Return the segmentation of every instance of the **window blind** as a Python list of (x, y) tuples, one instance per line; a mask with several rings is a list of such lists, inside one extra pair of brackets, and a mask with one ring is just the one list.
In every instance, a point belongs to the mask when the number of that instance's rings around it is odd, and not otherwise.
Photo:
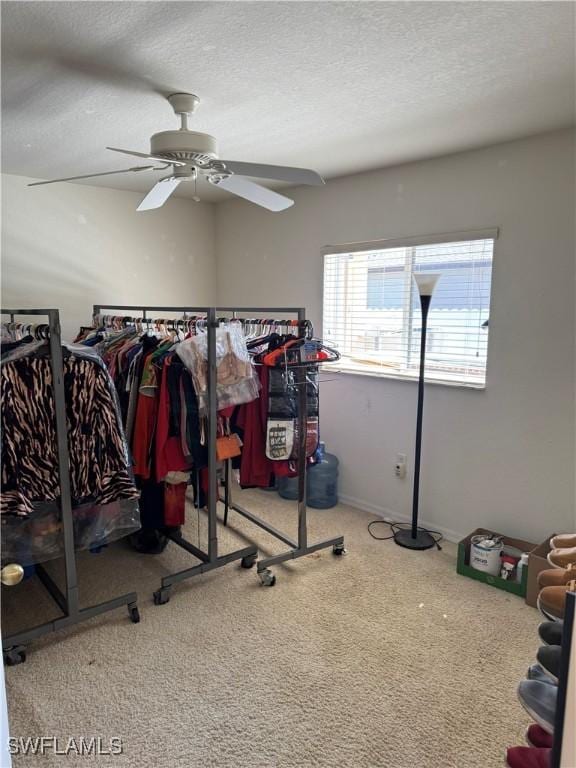
[(419, 272), (432, 272), (441, 274), (432, 298), (428, 319), (426, 380), (480, 387), (485, 387), (488, 344), (492, 265), (495, 234), (483, 237), (475, 235), (474, 239), (438, 241), (437, 236), (427, 243), (397, 245), (374, 245), (372, 251), (362, 244), (361, 249), (344, 252), (340, 247), (324, 254), (323, 335), (326, 343), (336, 348), (342, 354), (341, 371), (397, 377), (416, 378), (418, 374), (421, 321), (419, 293), (412, 275)]

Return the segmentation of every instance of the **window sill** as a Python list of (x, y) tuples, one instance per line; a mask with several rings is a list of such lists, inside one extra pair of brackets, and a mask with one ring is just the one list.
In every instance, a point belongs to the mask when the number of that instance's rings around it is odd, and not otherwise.
[[(322, 366), (322, 371), (328, 373), (334, 373), (382, 379), (388, 379), (412, 383), (418, 383), (418, 377), (392, 372), (383, 372), (351, 367), (332, 365)], [(445, 379), (434, 378), (427, 375), (425, 381), (426, 385), (435, 385), (458, 389), (485, 391), (486, 387), (486, 383), (478, 383), (458, 381), (453, 381)]]

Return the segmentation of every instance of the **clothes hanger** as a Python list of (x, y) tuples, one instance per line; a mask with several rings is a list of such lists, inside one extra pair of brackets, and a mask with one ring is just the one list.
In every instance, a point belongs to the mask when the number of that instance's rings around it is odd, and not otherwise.
[(246, 345), (248, 350), (254, 349), (270, 342), (275, 339), (280, 338), (276, 331), (273, 330), (265, 335), (256, 335), (251, 337), (247, 337)]
[(49, 337), (49, 326), (46, 324), (40, 324), (34, 327), (34, 337), (38, 340), (47, 340)]
[[(335, 362), (340, 359), (340, 353), (336, 350), (323, 344), (321, 340), (301, 338), (291, 339), (279, 347), (267, 353), (262, 357), (261, 362), (270, 367), (290, 367), (318, 365), (320, 363), (324, 363)], [(301, 350), (304, 346), (304, 360)]]

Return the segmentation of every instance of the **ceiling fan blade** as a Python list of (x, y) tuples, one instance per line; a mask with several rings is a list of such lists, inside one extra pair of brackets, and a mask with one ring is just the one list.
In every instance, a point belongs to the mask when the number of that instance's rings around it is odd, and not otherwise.
[(229, 171), (242, 175), (260, 178), (283, 181), (295, 184), (312, 185), (321, 185), (325, 183), (322, 177), (316, 172), (309, 169), (245, 162), (222, 160), (217, 161), (224, 164)]
[(167, 159), (139, 152), (110, 147), (106, 147), (106, 149), (117, 152), (138, 157), (140, 157), (159, 162), (176, 166), (184, 166), (187, 164), (185, 162), (172, 160), (167, 160)]
[(234, 194), (269, 210), (277, 212), (287, 209), (293, 205), (294, 201), (288, 198), (240, 176), (233, 175), (220, 181), (213, 182), (218, 188), (222, 188)]
[(136, 211), (142, 211), (154, 209), (161, 207), (168, 199), (178, 186), (182, 180), (181, 178), (172, 177), (168, 177), (157, 182), (153, 188), (148, 193), (138, 206)]
[(61, 182), (71, 181), (81, 179), (91, 178), (112, 175), (133, 172), (155, 170), (155, 166), (142, 166), (107, 172), (80, 175), (78, 176), (68, 177), (50, 180), (31, 183), (26, 186), (36, 186)]

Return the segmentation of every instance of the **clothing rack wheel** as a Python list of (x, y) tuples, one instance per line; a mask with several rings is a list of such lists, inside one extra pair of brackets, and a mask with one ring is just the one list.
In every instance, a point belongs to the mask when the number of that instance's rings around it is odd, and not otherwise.
[(269, 587), (273, 587), (276, 583), (276, 577), (274, 573), (269, 569), (265, 569), (259, 573), (260, 583), (261, 581), (262, 586)]
[(242, 558), (241, 563), (241, 567), (245, 569), (249, 569), (253, 568), (256, 563), (257, 559), (257, 555), (250, 555), (250, 556)]
[(154, 605), (163, 605), (169, 602), (170, 598), (170, 589), (165, 587), (158, 590), (153, 593), (153, 599)]
[(26, 660), (26, 651), (24, 646), (14, 646), (10, 648), (4, 649), (3, 654), (3, 659), (6, 666), (15, 666), (25, 662)]

